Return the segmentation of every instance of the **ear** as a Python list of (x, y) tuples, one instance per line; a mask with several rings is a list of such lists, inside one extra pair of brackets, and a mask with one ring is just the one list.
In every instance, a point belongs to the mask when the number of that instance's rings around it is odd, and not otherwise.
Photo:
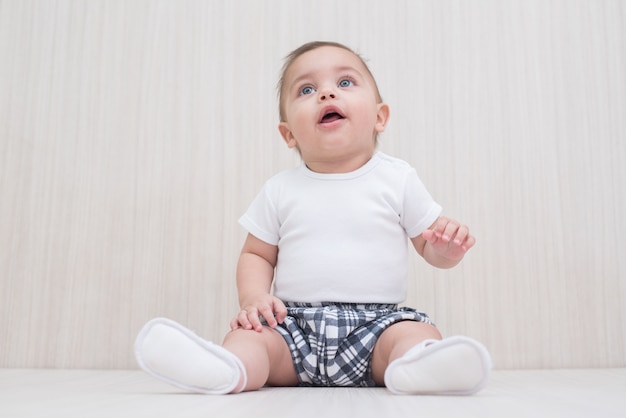
[(389, 119), (390, 112), (389, 107), (386, 103), (378, 103), (377, 121), (375, 127), (375, 131), (378, 133), (383, 132)]
[(295, 138), (290, 130), (287, 122), (281, 122), (278, 126), (279, 131), (283, 139), (289, 148), (293, 148), (297, 146), (297, 144)]

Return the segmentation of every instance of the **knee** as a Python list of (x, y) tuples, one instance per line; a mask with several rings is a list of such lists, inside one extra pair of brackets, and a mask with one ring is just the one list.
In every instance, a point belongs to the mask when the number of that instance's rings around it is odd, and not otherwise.
[(395, 324), (386, 329), (381, 335), (375, 345), (372, 356), (372, 376), (375, 382), (380, 385), (384, 385), (384, 373), (389, 363), (402, 355), (411, 348), (428, 339), (434, 339), (438, 340), (442, 339), (441, 334), (436, 327), (428, 323), (413, 321), (403, 321)]
[(378, 351), (385, 358), (394, 357), (393, 354), (398, 352), (402, 353), (425, 340), (430, 339), (442, 340), (442, 336), (438, 329), (434, 326), (425, 322), (409, 321), (402, 321), (392, 325), (382, 333), (375, 346), (375, 352)]
[(223, 342), (223, 346), (243, 357), (247, 354), (254, 354), (254, 358), (266, 357), (268, 361), (272, 361), (275, 356), (280, 355), (286, 350), (289, 353), (287, 345), (282, 336), (275, 330), (269, 327), (264, 326), (261, 331), (238, 329), (230, 331), (225, 337)]
[(276, 338), (273, 334), (277, 332), (266, 326), (264, 326), (261, 331), (251, 330), (246, 330), (242, 328), (232, 330), (227, 333), (224, 338), (224, 344), (231, 342), (238, 342), (243, 341), (247, 343), (253, 343), (265, 344), (269, 340)]
[(393, 330), (392, 333), (401, 338), (414, 338), (422, 340), (431, 339), (435, 339), (439, 340), (442, 339), (442, 335), (435, 326), (425, 322), (409, 321), (401, 321), (391, 326), (388, 330)]

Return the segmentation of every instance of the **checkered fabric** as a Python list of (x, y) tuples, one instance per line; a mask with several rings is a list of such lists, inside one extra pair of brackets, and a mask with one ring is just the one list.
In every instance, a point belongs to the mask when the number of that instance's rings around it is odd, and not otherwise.
[(287, 303), (288, 316), (276, 329), (288, 343), (301, 386), (376, 386), (371, 376), (370, 360), (375, 343), (385, 329), (397, 322), (409, 320), (433, 324), (428, 316), (413, 309), (390, 304), (348, 304), (326, 303), (318, 304), (296, 303)]

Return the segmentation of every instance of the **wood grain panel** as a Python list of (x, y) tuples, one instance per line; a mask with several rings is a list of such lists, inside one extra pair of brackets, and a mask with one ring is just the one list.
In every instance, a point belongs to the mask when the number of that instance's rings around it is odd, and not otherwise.
[(134, 368), (131, 348), (136, 331), (153, 316), (167, 316), (184, 323), (212, 340), (220, 341), (236, 308), (234, 269), (244, 233), (236, 222), (267, 177), (298, 162), (298, 157), (284, 147), (278, 135), (275, 88), (283, 56), (304, 41), (328, 39), (346, 43), (362, 53), (369, 62), (393, 116), (380, 144), (383, 150), (411, 162), (447, 214), (468, 222), (479, 242), (461, 266), (451, 271), (436, 271), (414, 256), (408, 304), (428, 311), (445, 334), (467, 334), (486, 342), (498, 368), (624, 367), (626, 360), (625, 182), (626, 178), (626, 9), (621, 1), (389, 1), (259, 1), (140, 1), (0, 0), (0, 367)]

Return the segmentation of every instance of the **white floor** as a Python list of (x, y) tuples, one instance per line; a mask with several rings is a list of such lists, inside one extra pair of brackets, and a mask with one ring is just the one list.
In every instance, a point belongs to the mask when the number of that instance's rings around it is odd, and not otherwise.
[(269, 388), (256, 392), (237, 395), (215, 396), (186, 394), (168, 386), (139, 371), (0, 369), (0, 417), (61, 417), (66, 418), (117, 417), (252, 417), (256, 418), (273, 417), (296, 418), (319, 417), (468, 417), (626, 417), (626, 369), (553, 370), (533, 371), (494, 371), (489, 385), (477, 395), (466, 397), (418, 397), (394, 396), (383, 388), (367, 389), (347, 388)]

